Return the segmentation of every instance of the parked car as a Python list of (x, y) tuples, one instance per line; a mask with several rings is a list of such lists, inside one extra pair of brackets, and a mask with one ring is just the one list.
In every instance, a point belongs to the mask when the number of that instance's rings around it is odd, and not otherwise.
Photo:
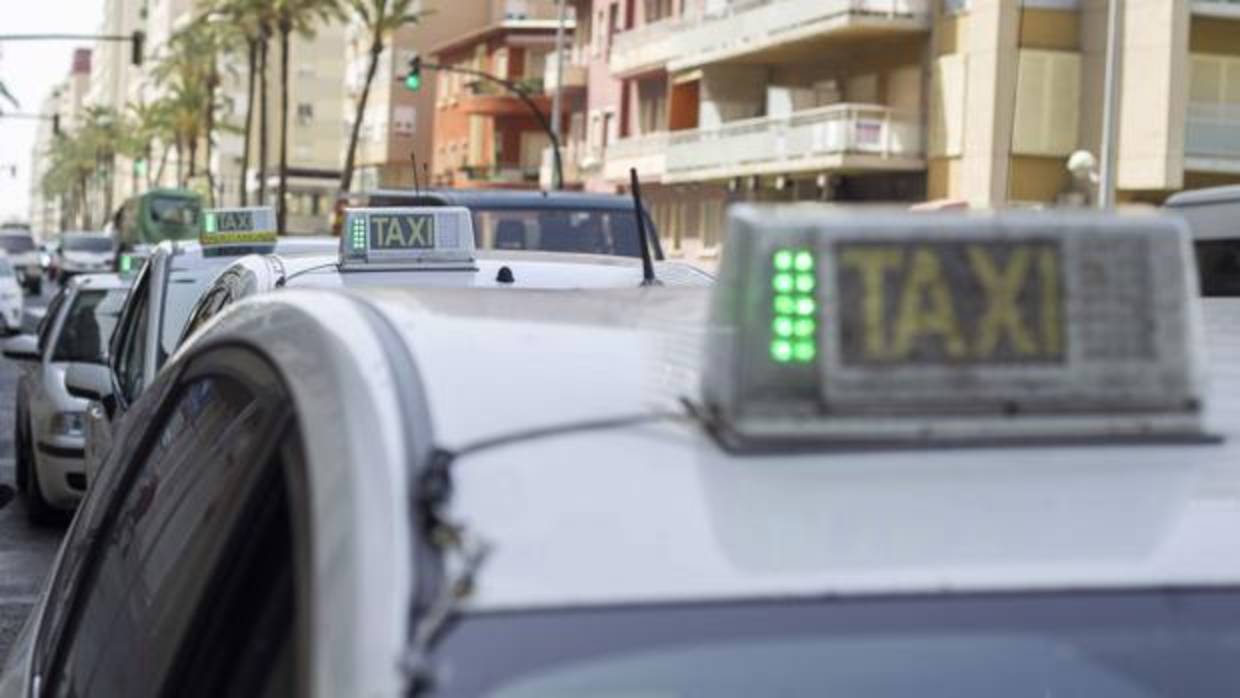
[(42, 291), (43, 269), (43, 253), (36, 244), (29, 228), (9, 227), (0, 229), (0, 248), (7, 254), (21, 284), (29, 292), (38, 296)]
[(115, 242), (109, 237), (100, 233), (84, 232), (63, 233), (60, 242), (57, 268), (58, 272), (57, 280), (63, 285), (76, 274), (108, 272), (114, 268), (115, 249)]
[(38, 328), (37, 334), (22, 334), (4, 341), (3, 350), (4, 357), (20, 362), (22, 370), (17, 389), (15, 419), (16, 483), (19, 490), (26, 493), (28, 516), (33, 523), (47, 523), (58, 520), (60, 511), (72, 510), (86, 489), (84, 466), (84, 422), (88, 401), (70, 395), (65, 386), (65, 373), (74, 363), (101, 364), (106, 363), (106, 348), (127, 294), (128, 280), (113, 274), (77, 276), (54, 298)]
[(21, 332), (24, 304), (22, 290), (18, 282), (16, 273), (6, 253), (0, 252), (0, 330), (5, 336)]

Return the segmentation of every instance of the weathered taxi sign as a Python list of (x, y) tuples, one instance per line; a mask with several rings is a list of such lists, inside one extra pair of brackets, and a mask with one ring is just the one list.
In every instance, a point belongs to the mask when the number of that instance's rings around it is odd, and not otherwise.
[(474, 235), (472, 217), (467, 209), (462, 207), (407, 207), (403, 208), (366, 208), (346, 209), (341, 241), (340, 261), (343, 267), (388, 268), (426, 267), (430, 268), (461, 267), (472, 268), (474, 257)]
[(204, 248), (227, 246), (271, 245), (277, 241), (277, 228), (274, 207), (240, 207), (238, 208), (222, 208), (206, 210), (203, 215), (203, 225), (200, 241)]
[(1168, 217), (1023, 213), (970, 216), (966, 214), (848, 213), (814, 207), (764, 208), (733, 208), (712, 314), (716, 337), (709, 343), (703, 395), (734, 444), (795, 439), (873, 445), (929, 441), (989, 441), (1005, 439), (1199, 436), (1203, 396), (1194, 261), (1184, 224)]

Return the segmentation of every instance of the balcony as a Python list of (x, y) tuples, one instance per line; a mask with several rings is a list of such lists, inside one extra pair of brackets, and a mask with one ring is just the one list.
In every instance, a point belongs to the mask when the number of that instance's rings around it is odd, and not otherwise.
[(666, 171), (667, 157), (671, 133), (663, 131), (618, 140), (607, 147), (604, 158), (603, 177), (609, 181), (623, 183), (629, 182), (629, 169), (635, 167), (641, 179), (656, 181), (662, 178)]
[(613, 40), (609, 62), (610, 72), (619, 77), (627, 77), (663, 68), (675, 54), (675, 37), (677, 32), (690, 24), (689, 20), (678, 17), (669, 17), (616, 35)]
[(539, 180), (539, 170), (535, 167), (506, 165), (468, 165), (457, 168), (452, 186), (459, 188), (493, 188), (532, 189), (537, 188)]
[(672, 133), (668, 149), (664, 181), (669, 183), (759, 175), (787, 174), (796, 172), (831, 170), (868, 170), (915, 171), (925, 168), (920, 124), (915, 115), (898, 113), (886, 107), (873, 105), (839, 104), (778, 117), (767, 117), (730, 122), (717, 129), (701, 129)]
[[(582, 174), (579, 164), (582, 148), (582, 144), (578, 141), (570, 141), (566, 146), (562, 146), (561, 151), (563, 174), (563, 188), (575, 188), (582, 183)], [(542, 151), (541, 162), (539, 170), (539, 184), (541, 189), (552, 189), (554, 182), (554, 156), (552, 147), (547, 147)]]
[(554, 55), (549, 55), (546, 60), (546, 65), (542, 82), (542, 86), (545, 92), (552, 93), (558, 88), (562, 87), (564, 90), (585, 89), (587, 82), (587, 69), (585, 65), (573, 60), (572, 53), (566, 51), (563, 60), (563, 82), (561, 86), (558, 72), (559, 62)]
[(1240, 19), (1240, 0), (1193, 0), (1191, 4), (1191, 10), (1194, 14), (1202, 16), (1236, 19)]
[[(480, 80), (467, 84), (467, 93), (460, 98), (459, 109), (464, 113), (492, 116), (513, 116), (526, 115), (530, 113), (529, 107), (514, 93), (502, 85)], [(517, 85), (525, 91), (533, 102), (545, 113), (549, 113), (550, 99), (544, 94), (543, 77), (515, 81)]]
[(1188, 107), (1186, 138), (1185, 142), (1186, 170), (1240, 174), (1240, 104), (1210, 104), (1192, 103)]
[(931, 26), (930, 0), (733, 0), (722, 11), (705, 15), (674, 33), (668, 49), (667, 69), (674, 72), (715, 62), (765, 54), (774, 59), (782, 55), (805, 57), (813, 42), (827, 36), (869, 37), (902, 33), (925, 33)]

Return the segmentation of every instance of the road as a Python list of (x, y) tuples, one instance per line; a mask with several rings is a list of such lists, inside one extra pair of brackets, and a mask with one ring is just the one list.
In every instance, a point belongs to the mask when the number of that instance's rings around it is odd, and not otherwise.
[[(6, 657), (13, 640), (21, 628), (38, 592), (61, 539), (63, 528), (36, 528), (27, 523), (23, 500), (19, 497), (0, 511), (0, 657)], [(13, 362), (0, 357), (0, 482), (11, 486), (14, 481), (14, 397), (19, 371)], [(27, 307), (44, 307), (51, 296), (46, 292), (43, 298), (27, 297)]]

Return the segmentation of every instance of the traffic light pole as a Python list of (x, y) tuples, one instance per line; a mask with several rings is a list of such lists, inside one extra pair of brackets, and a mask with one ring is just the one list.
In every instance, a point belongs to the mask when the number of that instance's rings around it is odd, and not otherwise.
[(548, 118), (530, 97), (527, 91), (515, 82), (480, 71), (472, 69), (421, 62), (420, 67), (429, 70), (435, 70), (460, 74), (479, 78), (501, 86), (516, 95), (527, 107), (536, 118), (550, 139), (553, 147), (554, 173), (553, 189), (558, 190), (563, 186), (563, 174), (560, 141)]
[(21, 41), (57, 41), (61, 40), (74, 41), (101, 41), (132, 42), (132, 52), (131, 63), (136, 66), (142, 63), (143, 46), (145, 38), (145, 32), (136, 31), (129, 35), (52, 33), (40, 34), (0, 34), (0, 42)]

